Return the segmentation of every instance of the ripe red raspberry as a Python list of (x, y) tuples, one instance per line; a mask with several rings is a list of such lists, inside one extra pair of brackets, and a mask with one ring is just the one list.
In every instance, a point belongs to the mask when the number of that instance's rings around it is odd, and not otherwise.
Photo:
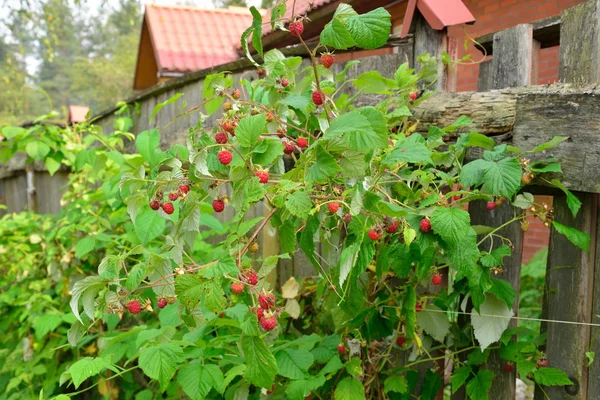
[(315, 90), (312, 94), (312, 99), (315, 105), (319, 106), (323, 104), (325, 98), (325, 94), (321, 92), (321, 93)]
[(227, 133), (223, 132), (219, 132), (215, 135), (215, 139), (216, 143), (220, 144), (224, 144), (228, 143), (228, 138)]
[(418, 302), (417, 304), (416, 302), (415, 311), (417, 312), (421, 312), (422, 310), (422, 303)]
[(186, 185), (180, 185), (178, 188), (179, 192), (183, 193), (181, 194), (185, 194), (189, 193), (190, 189), (190, 186)]
[(245, 286), (243, 283), (239, 282), (235, 282), (231, 284), (231, 286), (232, 292), (236, 294), (241, 294), (244, 290)]
[(175, 201), (179, 198), (179, 194), (176, 192), (170, 192), (168, 196), (169, 200), (174, 201)]
[(235, 127), (229, 122), (224, 122), (222, 126), (225, 131), (230, 133), (233, 134), (235, 129)]
[(547, 367), (548, 365), (548, 361), (545, 359), (539, 359), (541, 360), (537, 361), (536, 365), (538, 368), (543, 367)]
[(235, 88), (237, 89), (234, 89), (232, 93), (232, 97), (237, 100), (238, 99), (241, 97), (241, 93), (239, 89)]
[(301, 137), (297, 139), (297, 145), (302, 149), (307, 147), (308, 146), (308, 142), (306, 138)]
[(284, 153), (289, 155), (290, 153), (291, 155), (294, 151), (295, 146), (294, 145), (292, 142), (284, 142)]
[(264, 317), (264, 312), (266, 311), (262, 308), (257, 308), (255, 312), (256, 312), (257, 317), (259, 321)]
[(284, 78), (281, 82), (282, 87), (284, 87), (284, 88), (288, 86), (289, 85), (289, 81), (288, 80)]
[(421, 232), (426, 233), (430, 231), (431, 229), (431, 224), (429, 220), (428, 219), (424, 219), (420, 221), (420, 228)]
[(418, 93), (414, 92), (412, 92), (411, 94), (410, 92), (409, 98), (410, 96), (410, 100), (415, 101), (418, 97)]
[(345, 346), (343, 345), (345, 344), (340, 343), (337, 348), (337, 350), (340, 355), (344, 355), (346, 350)]
[(256, 176), (259, 178), (259, 182), (264, 184), (268, 182), (269, 178), (269, 173), (266, 171), (259, 171), (255, 173), (255, 177)]
[(172, 203), (164, 203), (162, 206), (162, 208), (165, 213), (170, 215), (171, 214), (174, 212), (174, 207)]
[(160, 202), (157, 200), (154, 200), (150, 201), (149, 205), (152, 210), (158, 210), (161, 206)]
[(249, 272), (246, 276), (246, 279), (249, 285), (255, 286), (258, 282), (258, 275), (256, 272), (252, 271), (253, 272)]
[(328, 208), (329, 210), (332, 214), (336, 214), (340, 207), (340, 204), (337, 202), (330, 202), (332, 203), (328, 203)]
[(218, 153), (218, 158), (220, 163), (224, 165), (228, 165), (232, 160), (232, 153), (227, 150), (223, 150)]
[(217, 199), (213, 201), (212, 206), (214, 211), (218, 213), (222, 212), (224, 210), (225, 206), (225, 204), (223, 200)]
[(504, 365), (504, 370), (509, 373), (513, 371), (513, 365), (508, 363)]
[(224, 313), (226, 312), (220, 312), (219, 316), (220, 318), (224, 318), (226, 314)]
[(332, 54), (328, 53), (323, 53), (320, 58), (320, 61), (323, 66), (328, 69), (329, 68), (333, 65), (334, 61), (334, 57)]
[(386, 231), (387, 233), (392, 234), (396, 232), (397, 232), (399, 225), (400, 224), (396, 221), (392, 222), (388, 227), (387, 225)]
[(141, 305), (139, 301), (137, 300), (131, 300), (127, 305), (128, 311), (133, 314), (138, 314), (141, 310)]
[(432, 281), (433, 284), (437, 286), (441, 285), (442, 281), (442, 276), (438, 274), (437, 274), (433, 276), (431, 281)]
[(400, 347), (404, 346), (405, 342), (406, 342), (406, 338), (403, 336), (398, 336), (396, 340), (396, 344)]
[(268, 391), (267, 389), (266, 393), (267, 395), (272, 394), (274, 390), (275, 386), (273, 383), (271, 387)]
[(260, 324), (262, 328), (266, 331), (270, 331), (274, 329), (277, 325), (277, 321), (275, 317), (271, 316), (272, 317), (264, 317), (260, 320)]
[(296, 20), (291, 22), (290, 23), (288, 27), (288, 28), (291, 34), (298, 37), (302, 35), (304, 28), (303, 24), (300, 20)]
[(274, 306), (275, 302), (275, 297), (273, 293), (268, 293), (264, 292), (260, 294), (259, 293), (258, 300), (260, 307), (267, 310)]
[(158, 308), (163, 309), (168, 304), (166, 299), (162, 298), (160, 298), (159, 300), (158, 298), (157, 304)]
[(495, 209), (496, 207), (496, 203), (493, 201), (489, 201), (486, 206), (489, 211), (490, 209), (490, 211)]
[(346, 213), (348, 214), (344, 214), (342, 218), (345, 223), (347, 224), (351, 223), (353, 217), (352, 216), (350, 213)]
[(371, 240), (375, 241), (380, 239), (380, 235), (376, 230), (372, 229), (370, 231), (369, 229), (368, 235)]
[(306, 396), (305, 397), (306, 400), (308, 400), (312, 398), (312, 393), (311, 393)]

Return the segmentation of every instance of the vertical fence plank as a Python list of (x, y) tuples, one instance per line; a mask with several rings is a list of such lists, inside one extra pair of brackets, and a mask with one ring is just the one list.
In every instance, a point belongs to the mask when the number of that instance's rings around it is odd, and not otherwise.
[[(589, 350), (596, 355), (596, 360), (590, 365), (588, 373), (589, 374), (587, 396), (588, 399), (600, 399), (600, 379), (597, 378), (600, 376), (600, 362), (597, 361), (600, 357), (600, 327), (590, 327), (590, 339)], [(597, 256), (594, 263), (593, 297), (592, 304), (591, 322), (595, 324), (600, 324), (600, 260)], [(596, 254), (600, 254), (600, 242), (598, 239), (600, 232), (596, 231), (595, 242), (591, 241), (591, 246), (595, 248)], [(600, 227), (600, 212), (597, 218), (597, 227)], [(597, 203), (600, 207), (600, 198)]]
[[(513, 305), (513, 313), (518, 317), (518, 312), (520, 279), (523, 244), (523, 231), (518, 223), (513, 223), (502, 229), (497, 234), (508, 239), (513, 244), (511, 256), (504, 259), (504, 273), (496, 277), (507, 281), (511, 284), (517, 293), (517, 297)], [(491, 390), (494, 400), (511, 400), (515, 398), (516, 386), (516, 369), (511, 372), (505, 371), (504, 367), (506, 362), (500, 358), (497, 352), (493, 351), (487, 362), (486, 367), (494, 372), (495, 376)], [(521, 210), (517, 210), (507, 201), (493, 210), (488, 210), (484, 201), (477, 201), (469, 204), (469, 211), (471, 215), (471, 221), (473, 225), (499, 226), (511, 220)], [(491, 238), (482, 243), (481, 249), (489, 250)], [(493, 242), (493, 248), (497, 248), (504, 243), (495, 238)], [(517, 320), (512, 320), (509, 327), (517, 326)]]
[(526, 86), (531, 84), (531, 75), (533, 59), (533, 30), (531, 24), (522, 24), (494, 34), (494, 55), (492, 59), (492, 84), (494, 89), (498, 89), (512, 87)]
[(481, 63), (479, 66), (478, 84), (477, 91), (482, 92), (489, 91), (492, 87), (492, 61), (488, 60)]
[[(443, 52), (447, 51), (448, 39), (446, 29), (439, 31), (432, 28), (417, 9), (413, 20), (414, 32), (414, 59), (413, 64), (417, 70), (420, 70), (421, 66), (417, 59), (422, 53), (426, 52), (439, 60)], [(447, 79), (447, 71), (443, 63), (439, 61), (438, 66), (438, 79), (432, 89), (442, 91), (446, 91)]]
[[(569, 242), (566, 237), (551, 229), (546, 279), (546, 295), (548, 319), (586, 323), (590, 323), (592, 318), (592, 303), (595, 251), (595, 246), (591, 246), (590, 253), (581, 250)], [(555, 323), (547, 323), (547, 356), (549, 367), (562, 369), (575, 385), (565, 387), (557, 386), (543, 388), (545, 394), (540, 390), (536, 390), (536, 399), (554, 399), (596, 400), (597, 397), (587, 397), (588, 375), (585, 353), (589, 349), (590, 335), (590, 328), (586, 326)], [(595, 241), (597, 226), (598, 195), (587, 193), (575, 193), (583, 203), (577, 217), (573, 218), (563, 195), (554, 197), (554, 217), (560, 223), (587, 233)], [(597, 375), (591, 378), (597, 380)]]
[(560, 36), (560, 59), (559, 76), (562, 81), (582, 86), (596, 83), (600, 81), (600, 0), (591, 0), (563, 11)]

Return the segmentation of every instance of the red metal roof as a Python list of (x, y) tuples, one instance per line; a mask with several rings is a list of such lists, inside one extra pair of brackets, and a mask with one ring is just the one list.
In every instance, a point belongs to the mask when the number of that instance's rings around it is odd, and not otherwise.
[(159, 72), (192, 72), (233, 61), (239, 58), (236, 49), (243, 31), (251, 25), (252, 17), (248, 9), (240, 7), (232, 7), (225, 9), (202, 9), (193, 7), (146, 5), (145, 16), (152, 42)]
[[(311, 11), (319, 8), (337, 0), (295, 0), (295, 8), (293, 8), (294, 1), (288, 1), (287, 4), (286, 12), (283, 18), (285, 22), (286, 21), (292, 18), (293, 15), (298, 16), (303, 16)], [(272, 32), (270, 23), (263, 26), (263, 35), (267, 34)], [(262, 18), (266, 21), (270, 21), (270, 9), (269, 12)]]
[(90, 108), (86, 106), (79, 106), (71, 105), (73, 106), (69, 106), (69, 120), (71, 123), (75, 123), (82, 122), (86, 121), (86, 116), (89, 112)]
[(440, 30), (446, 27), (466, 23), (471, 23), (475, 22), (475, 18), (463, 2), (463, 0), (409, 0), (409, 1), (400, 37), (405, 37), (408, 33), (413, 17), (414, 11), (416, 6), (428, 23), (433, 29)]

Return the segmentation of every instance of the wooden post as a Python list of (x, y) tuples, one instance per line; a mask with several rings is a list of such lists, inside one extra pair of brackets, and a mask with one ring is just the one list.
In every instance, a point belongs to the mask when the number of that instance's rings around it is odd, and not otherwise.
[(559, 76), (561, 81), (581, 86), (595, 84), (600, 81), (600, 0), (592, 0), (563, 11), (560, 38), (560, 61)]
[(490, 59), (479, 64), (479, 70), (477, 92), (483, 92), (491, 90), (492, 86), (492, 62)]
[(531, 24), (522, 24), (497, 33), (494, 36), (493, 47), (494, 45), (494, 55), (492, 59), (492, 85), (494, 89), (500, 89), (510, 87), (526, 86), (531, 84), (532, 69), (533, 61), (533, 30)]
[[(600, 381), (598, 378), (600, 375), (600, 363), (597, 362), (600, 355), (600, 327), (591, 327), (590, 332), (590, 338), (589, 351), (594, 352), (596, 356), (596, 359), (589, 368), (588, 375), (588, 399), (596, 399), (600, 398)], [(600, 323), (600, 259), (596, 256), (594, 272), (592, 309), (591, 318), (591, 322), (596, 324)], [(593, 239), (590, 246), (595, 247), (596, 254), (600, 254), (599, 232), (596, 231), (595, 243)], [(600, 220), (596, 219), (597, 226), (600, 227)], [(600, 204), (600, 200), (598, 200), (598, 204)]]
[[(426, 52), (440, 61), (443, 52), (447, 51), (448, 43), (447, 30), (444, 29), (440, 31), (432, 29), (419, 11), (415, 9), (415, 15), (413, 20), (414, 34), (414, 59), (413, 64), (417, 71), (421, 69), (421, 64), (417, 60), (420, 55)], [(446, 91), (448, 79), (446, 69), (441, 61), (438, 64), (437, 76), (439, 77), (432, 89), (440, 91)]]
[[(592, 319), (592, 299), (594, 278), (595, 246), (591, 246), (590, 253), (581, 250), (569, 242), (567, 238), (551, 228), (546, 279), (547, 319), (585, 323), (590, 323)], [(588, 373), (585, 353), (589, 348), (591, 330), (588, 326), (550, 322), (546, 324), (547, 330), (546, 356), (550, 367), (559, 369), (565, 372), (574, 384), (570, 386), (560, 386), (544, 387), (545, 394), (540, 389), (536, 390), (535, 399), (597, 400), (597, 396), (590, 397), (587, 392), (588, 384)], [(582, 201), (582, 206), (576, 218), (573, 218), (566, 202), (566, 195), (554, 196), (554, 219), (562, 224), (582, 231), (590, 235), (594, 244), (596, 238), (598, 211), (598, 195), (578, 192), (574, 194)], [(591, 377), (590, 381), (598, 379), (597, 375)]]

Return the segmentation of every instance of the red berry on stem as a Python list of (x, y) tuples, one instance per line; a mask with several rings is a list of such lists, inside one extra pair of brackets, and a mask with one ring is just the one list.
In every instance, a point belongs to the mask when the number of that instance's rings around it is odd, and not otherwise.
[(275, 386), (273, 383), (270, 389), (266, 391), (266, 394), (272, 394), (274, 390)]
[(429, 220), (428, 219), (424, 219), (420, 221), (420, 228), (421, 232), (426, 233), (430, 231), (431, 229), (431, 224)]
[(370, 231), (369, 229), (368, 235), (371, 240), (375, 241), (380, 239), (380, 235), (376, 230), (372, 229)]
[(157, 211), (161, 206), (159, 201), (157, 200), (154, 200), (150, 201), (149, 205), (151, 209)]
[(346, 349), (344, 345), (345, 344), (340, 343), (337, 348), (337, 350), (340, 355), (344, 355), (346, 351)]
[(264, 311), (266, 311), (262, 308), (257, 308), (256, 310), (256, 314), (259, 321), (264, 317)]
[(275, 302), (275, 297), (273, 293), (270, 293), (264, 292), (258, 295), (258, 301), (261, 308), (265, 309), (269, 309), (274, 306)]
[(234, 133), (235, 127), (229, 122), (225, 122), (223, 125), (223, 129), (228, 132), (232, 134)]
[(400, 347), (401, 347), (405, 344), (406, 340), (407, 339), (403, 336), (398, 336), (396, 340), (397, 345)]
[(255, 173), (255, 177), (256, 176), (259, 178), (259, 182), (264, 184), (268, 182), (269, 178), (269, 173), (266, 171), (259, 171)]
[(419, 302), (417, 302), (415, 308), (416, 312), (421, 312), (422, 310), (422, 304)]
[(277, 326), (277, 322), (276, 318), (272, 316), (268, 317), (264, 316), (261, 320), (260, 318), (260, 324), (262, 328), (266, 331), (270, 331), (272, 330)]
[(289, 81), (288, 80), (284, 78), (281, 82), (282, 87), (284, 87), (284, 88), (288, 86), (289, 85)]
[(227, 150), (223, 150), (218, 153), (218, 158), (219, 162), (223, 165), (228, 165), (232, 160), (232, 153)]
[(328, 208), (329, 210), (332, 214), (336, 214), (340, 207), (340, 204), (337, 202), (330, 202), (332, 203), (328, 203)]
[(239, 89), (235, 88), (237, 89), (234, 89), (232, 93), (232, 97), (237, 100), (238, 99), (241, 97), (241, 93)]
[(225, 203), (221, 200), (218, 199), (213, 201), (212, 205), (215, 212), (219, 213), (223, 211), (225, 207)]
[(441, 285), (442, 281), (442, 276), (438, 274), (437, 274), (432, 277), (432, 283), (437, 286)]
[(496, 207), (496, 203), (493, 201), (489, 201), (487, 204), (487, 209), (490, 210), (490, 211), (495, 209)]
[(215, 135), (215, 139), (216, 143), (220, 144), (224, 144), (228, 143), (228, 138), (227, 133), (223, 132), (219, 132)]
[(168, 304), (166, 299), (162, 298), (160, 298), (159, 300), (158, 298), (157, 304), (158, 308), (163, 309)]
[(258, 282), (258, 275), (256, 272), (252, 271), (246, 275), (246, 279), (249, 285), (255, 286)]
[(172, 203), (164, 203), (162, 206), (162, 208), (165, 213), (170, 215), (171, 214), (174, 212), (174, 207)]
[(328, 53), (323, 53), (320, 58), (320, 61), (322, 65), (326, 68), (330, 68), (332, 64), (333, 66), (334, 61), (334, 57), (332, 54)]
[(321, 92), (321, 93), (315, 90), (312, 94), (312, 99), (315, 105), (319, 106), (323, 104), (325, 98), (325, 94)]
[(537, 361), (536, 365), (538, 368), (543, 367), (547, 367), (548, 365), (548, 361), (546, 359), (542, 359), (538, 361)]
[(241, 294), (244, 290), (245, 286), (243, 283), (239, 282), (235, 282), (231, 284), (231, 286), (232, 292), (236, 294)]
[(295, 36), (301, 36), (304, 30), (304, 27), (302, 22), (298, 20), (296, 20), (291, 22), (290, 23), (288, 27), (288, 28), (291, 34)]
[(176, 192), (170, 192), (168, 196), (169, 200), (174, 201), (175, 201), (179, 198), (179, 194)]
[(409, 96), (412, 101), (415, 101), (418, 97), (418, 93), (414, 92), (411, 92)]
[(513, 369), (514, 369), (512, 364), (507, 363), (507, 364), (504, 365), (504, 370), (509, 373), (513, 371)]
[(397, 221), (395, 221), (387, 227), (386, 230), (387, 233), (392, 234), (396, 232), (398, 230), (399, 224)]
[(138, 314), (141, 310), (141, 305), (139, 301), (137, 300), (131, 300), (127, 305), (128, 311), (133, 314)]
[(189, 193), (190, 189), (191, 188), (187, 185), (180, 185), (178, 188), (178, 189), (181, 193), (185, 194)]
[(294, 151), (294, 144), (290, 142), (285, 142), (284, 145), (284, 153), (290, 155), (288, 154), (292, 154)]
[(297, 145), (302, 149), (307, 147), (308, 146), (308, 142), (306, 138), (305, 138), (302, 137), (297, 139)]

